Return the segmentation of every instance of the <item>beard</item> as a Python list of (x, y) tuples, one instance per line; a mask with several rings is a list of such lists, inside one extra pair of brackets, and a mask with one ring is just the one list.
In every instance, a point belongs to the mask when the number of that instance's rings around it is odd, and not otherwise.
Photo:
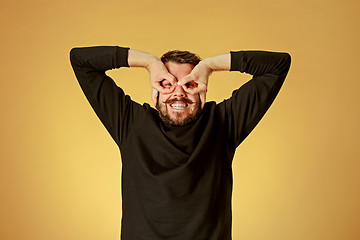
[(159, 116), (164, 123), (169, 126), (173, 126), (177, 127), (186, 125), (195, 121), (200, 115), (202, 111), (200, 106), (201, 106), (200, 100), (195, 102), (194, 110), (190, 112), (187, 116), (183, 117), (182, 114), (184, 113), (176, 113), (171, 117), (167, 109), (166, 104), (171, 104), (172, 102), (179, 101), (186, 103), (194, 103), (189, 100), (189, 99), (185, 98), (182, 98), (178, 99), (173, 99), (160, 104), (160, 101), (157, 101), (156, 108), (158, 110)]

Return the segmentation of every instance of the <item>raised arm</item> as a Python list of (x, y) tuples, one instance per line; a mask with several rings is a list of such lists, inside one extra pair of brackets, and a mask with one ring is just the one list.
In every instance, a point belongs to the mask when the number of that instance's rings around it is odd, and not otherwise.
[(97, 115), (119, 147), (130, 131), (133, 120), (140, 111), (141, 106), (130, 99), (123, 91), (105, 72), (111, 69), (125, 67), (129, 67), (128, 60), (128, 54), (129, 48), (113, 46), (101, 46), (95, 47), (73, 48), (70, 52), (70, 60), (74, 71), (80, 85), (87, 99)]
[(153, 93), (172, 91), (172, 88), (163, 88), (161, 82), (166, 79), (174, 84), (175, 78), (168, 71), (160, 59), (150, 54), (132, 49), (114, 46), (98, 46), (94, 47), (73, 48), (70, 52), (70, 60), (74, 71), (80, 85), (89, 102), (99, 118), (102, 122), (115, 141), (119, 146), (129, 133), (134, 120), (139, 117), (141, 106), (131, 100), (129, 96), (125, 95), (122, 89), (105, 73), (107, 70), (124, 67), (141, 67), (148, 70), (150, 77), (151, 86), (155, 89)]
[(186, 89), (190, 94), (199, 93), (203, 104), (205, 103), (205, 99), (209, 77), (213, 71), (237, 71), (253, 75), (253, 79), (234, 91), (231, 98), (218, 105), (225, 110), (226, 120), (229, 127), (229, 137), (235, 149), (246, 137), (253, 129), (260, 120), (272, 103), (281, 87), (289, 69), (291, 60), (290, 55), (286, 53), (281, 53), (262, 51), (232, 51), (232, 52), (207, 58), (203, 60), (194, 68), (190, 74), (182, 78), (179, 84), (186, 86), (186, 82), (194, 81), (198, 84), (198, 88)]
[(231, 66), (230, 71), (239, 71), (253, 75), (252, 79), (233, 92), (232, 97), (222, 103), (225, 107), (229, 129), (229, 137), (235, 148), (243, 141), (254, 128), (264, 115), (276, 97), (281, 87), (290, 68), (291, 58), (288, 53), (283, 53), (263, 51), (235, 51), (231, 53)]

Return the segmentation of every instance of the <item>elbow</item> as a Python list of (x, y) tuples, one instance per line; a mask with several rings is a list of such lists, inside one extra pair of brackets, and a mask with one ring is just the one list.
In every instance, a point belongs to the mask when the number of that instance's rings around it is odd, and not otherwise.
[(287, 74), (290, 68), (291, 62), (291, 55), (288, 53), (281, 53), (283, 54), (283, 58), (281, 62), (281, 72), (285, 74)]
[(291, 63), (291, 55), (289, 53), (285, 53), (285, 59), (286, 65), (288, 68), (289, 70)]
[(78, 66), (79, 64), (79, 56), (78, 51), (79, 53), (79, 48), (72, 48), (70, 51), (70, 61), (73, 66)]
[(286, 61), (290, 67), (291, 61), (291, 55), (289, 53), (285, 53), (285, 57)]

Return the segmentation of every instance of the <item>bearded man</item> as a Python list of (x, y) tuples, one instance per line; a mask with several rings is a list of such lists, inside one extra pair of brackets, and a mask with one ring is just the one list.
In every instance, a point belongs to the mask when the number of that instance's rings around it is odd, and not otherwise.
[[(231, 202), (232, 188), (232, 160), (236, 149), (255, 127), (273, 102), (283, 83), (290, 67), (290, 54), (264, 51), (234, 51), (202, 60), (195, 54), (185, 51), (171, 51), (164, 54), (160, 59), (148, 53), (117, 46), (102, 46), (97, 47), (73, 48), (70, 53), (71, 63), (81, 88), (95, 112), (118, 146), (121, 154), (122, 166), (122, 217), (121, 240), (159, 240), (163, 239), (180, 240), (230, 240), (232, 220)], [(143, 67), (149, 71), (153, 102), (156, 110), (146, 103), (141, 105), (132, 100), (105, 72), (108, 70), (122, 67)], [(205, 101), (209, 76), (214, 71), (230, 71), (244, 72), (253, 75), (252, 79), (233, 92), (231, 97), (219, 103)]]

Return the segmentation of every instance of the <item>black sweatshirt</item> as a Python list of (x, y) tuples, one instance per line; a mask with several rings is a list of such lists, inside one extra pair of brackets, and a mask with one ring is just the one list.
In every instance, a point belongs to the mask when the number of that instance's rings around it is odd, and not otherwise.
[(123, 67), (129, 67), (127, 60), (129, 48), (103, 46), (103, 47), (73, 48), (70, 53), (71, 64), (82, 89), (92, 107), (120, 149), (122, 161), (122, 206), (123, 212), (121, 234), (121, 240), (159, 240), (163, 239), (180, 240), (230, 240), (232, 219), (231, 203), (232, 187), (232, 161), (236, 148), (254, 128), (270, 106), (280, 89), (290, 67), (290, 55), (286, 53), (279, 53), (260, 51), (245, 51), (231, 52), (231, 71), (245, 72), (254, 75), (252, 79), (233, 92), (231, 97), (218, 104), (214, 102), (207, 102), (200, 117), (194, 122), (182, 127), (167, 127), (160, 119), (156, 110), (146, 103), (142, 105), (135, 102), (118, 87), (112, 79), (105, 74), (106, 70)]

